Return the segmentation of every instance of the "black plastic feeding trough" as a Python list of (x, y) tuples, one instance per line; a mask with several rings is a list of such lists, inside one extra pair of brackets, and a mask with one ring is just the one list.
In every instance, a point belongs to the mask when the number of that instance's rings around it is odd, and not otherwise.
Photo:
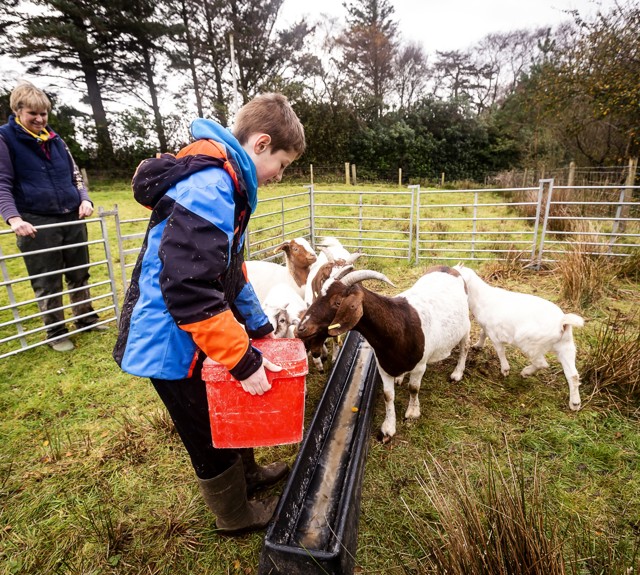
[(379, 376), (373, 351), (360, 334), (352, 331), (348, 334), (303, 442), (272, 522), (267, 530), (259, 564), (259, 575), (313, 575), (317, 574), (347, 575), (353, 573), (356, 552), (361, 491), (376, 384)]

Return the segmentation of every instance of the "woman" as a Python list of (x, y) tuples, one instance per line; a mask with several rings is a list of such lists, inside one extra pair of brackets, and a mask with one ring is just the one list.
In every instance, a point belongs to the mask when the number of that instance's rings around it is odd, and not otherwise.
[[(107, 327), (95, 325), (98, 318), (89, 301), (89, 268), (65, 269), (88, 265), (89, 259), (86, 225), (62, 225), (39, 229), (47, 224), (68, 224), (92, 215), (93, 207), (77, 167), (66, 145), (47, 123), (51, 103), (45, 93), (28, 82), (22, 82), (10, 94), (10, 106), (13, 113), (6, 124), (0, 127), (0, 214), (16, 234), (18, 247), (22, 253), (55, 248), (45, 253), (29, 255), (24, 258), (29, 276), (39, 276), (59, 269), (61, 273), (32, 278), (31, 283), (41, 312), (48, 312), (43, 316), (50, 347), (59, 352), (71, 351), (74, 347), (68, 336), (62, 307), (62, 271), (66, 279), (77, 327), (103, 331)], [(65, 246), (81, 244), (71, 248)]]

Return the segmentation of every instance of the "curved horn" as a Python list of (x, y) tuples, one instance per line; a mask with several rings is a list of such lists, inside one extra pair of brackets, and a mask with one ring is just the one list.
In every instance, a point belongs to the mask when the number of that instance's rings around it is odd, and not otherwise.
[(340, 280), (354, 269), (354, 265), (345, 265), (347, 266), (336, 268), (335, 267), (332, 271), (332, 275), (336, 280)]
[(320, 246), (320, 250), (325, 254), (329, 263), (333, 263), (335, 262), (335, 258), (328, 248), (324, 246)]
[(351, 254), (350, 254), (346, 261), (348, 262), (346, 263), (352, 264), (359, 258), (365, 254), (361, 252), (356, 252)]
[(371, 279), (376, 279), (387, 283), (395, 287), (393, 283), (382, 273), (371, 270), (357, 270), (349, 273), (344, 278), (340, 279), (341, 283), (348, 287), (364, 280)]

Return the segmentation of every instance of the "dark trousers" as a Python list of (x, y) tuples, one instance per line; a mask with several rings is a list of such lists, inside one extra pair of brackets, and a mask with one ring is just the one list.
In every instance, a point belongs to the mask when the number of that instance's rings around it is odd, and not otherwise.
[[(60, 273), (33, 279), (31, 285), (37, 298), (61, 292), (63, 288), (62, 276), (64, 275), (68, 289), (80, 288), (87, 285), (89, 280), (88, 268), (68, 271), (64, 269), (90, 263), (87, 244), (67, 249), (59, 249), (41, 254), (23, 256), (29, 276), (60, 270)], [(60, 247), (87, 242), (87, 231), (86, 224), (38, 229), (35, 238), (28, 237), (17, 237), (17, 246), (23, 254), (33, 251)], [(77, 327), (84, 327), (95, 323), (99, 320), (90, 302), (84, 301), (90, 298), (89, 288), (77, 290), (69, 294), (73, 315), (91, 314), (76, 321)], [(23, 213), (21, 218), (38, 228), (42, 225), (75, 221), (79, 218), (76, 213), (64, 215), (44, 216), (35, 214)], [(68, 332), (64, 322), (57, 326), (51, 325), (65, 320), (64, 310), (57, 310), (42, 316), (47, 329), (48, 339)], [(38, 302), (40, 311), (45, 312), (62, 306), (62, 295), (47, 297)]]
[(197, 374), (190, 378), (179, 380), (166, 380), (151, 378), (152, 383), (167, 409), (175, 425), (177, 431), (189, 455), (196, 474), (200, 479), (209, 479), (215, 477), (231, 467), (236, 462), (241, 450), (215, 448), (212, 443), (209, 415), (206, 393), (206, 384)]

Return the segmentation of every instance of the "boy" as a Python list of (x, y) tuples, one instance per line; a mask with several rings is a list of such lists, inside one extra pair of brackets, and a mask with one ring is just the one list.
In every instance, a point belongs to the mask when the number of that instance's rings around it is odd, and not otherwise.
[(201, 364), (207, 356), (226, 366), (247, 392), (260, 395), (271, 389), (264, 370), (280, 371), (251, 346), (249, 338), (265, 337), (273, 331), (245, 274), (243, 259), (244, 233), (251, 213), (257, 205), (257, 186), (281, 179), (284, 169), (304, 152), (305, 144), (304, 129), (286, 98), (279, 94), (261, 94), (238, 111), (233, 134), (212, 120), (198, 119), (191, 124), (191, 132), (196, 141), (181, 150), (175, 157), (167, 154), (140, 163), (132, 182), (135, 199), (153, 211), (145, 238), (123, 305), (119, 336), (112, 355), (125, 372), (149, 378), (165, 404), (192, 461), (204, 500), (217, 517), (217, 527), (223, 532), (231, 534), (264, 528), (269, 521), (277, 503), (277, 497), (249, 502), (248, 493), (282, 479), (289, 470), (283, 462), (261, 467), (256, 464), (252, 450), (215, 449), (212, 444), (205, 385), (201, 377)]

